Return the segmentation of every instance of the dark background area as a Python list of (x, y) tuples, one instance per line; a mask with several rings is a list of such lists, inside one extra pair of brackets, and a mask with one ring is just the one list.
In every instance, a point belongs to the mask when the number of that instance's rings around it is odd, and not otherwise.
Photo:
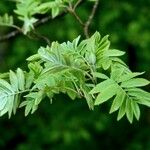
[[(45, 150), (49, 149), (56, 150), (65, 150), (88, 149), (99, 150), (103, 149), (114, 150), (150, 150), (150, 110), (145, 107), (141, 107), (141, 116), (139, 122), (135, 121), (131, 125), (125, 118), (118, 122), (116, 120), (117, 113), (110, 115), (108, 114), (110, 106), (105, 104), (96, 107), (94, 111), (90, 111), (84, 99), (72, 101), (66, 96), (61, 94), (54, 97), (53, 105), (51, 105), (48, 99), (43, 100), (38, 110), (32, 115), (24, 117), (24, 109), (18, 109), (17, 114), (8, 119), (7, 115), (0, 118), (0, 150)], [(111, 0), (109, 1), (101, 0), (96, 14), (90, 28), (91, 33), (94, 33), (96, 30), (100, 32), (102, 36), (109, 34), (111, 42), (111, 47), (125, 51), (126, 55), (122, 58), (129, 66), (132, 71), (146, 71), (143, 77), (150, 79), (150, 21), (150, 0)], [(18, 67), (23, 69), (27, 69), (26, 58), (33, 54), (35, 54), (40, 46), (46, 46), (47, 43), (41, 39), (31, 39), (21, 34), (11, 39), (0, 43), (0, 72), (6, 72), (11, 69), (14, 70)], [(85, 38), (81, 27), (74, 17), (68, 14), (63, 17), (46, 23), (35, 29), (36, 31), (47, 37), (52, 41), (56, 40), (60, 42), (72, 40), (80, 34)], [(6, 13), (13, 14), (13, 10), (15, 6), (13, 2), (2, 0), (4, 1), (0, 1), (0, 15)], [(85, 20), (88, 16), (92, 8), (92, 3), (82, 4), (77, 10), (77, 13)], [(13, 30), (12, 29), (4, 27), (0, 27), (0, 36), (1, 36)], [(150, 87), (146, 87), (148, 91), (150, 91)]]

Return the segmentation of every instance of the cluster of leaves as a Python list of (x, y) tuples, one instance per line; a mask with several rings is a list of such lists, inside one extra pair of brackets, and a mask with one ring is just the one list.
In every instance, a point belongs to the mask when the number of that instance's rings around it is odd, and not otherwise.
[[(16, 8), (14, 11), (17, 15), (18, 19), (23, 22), (23, 27), (21, 28), (14, 25), (14, 19), (13, 17), (6, 14), (4, 16), (0, 16), (0, 25), (3, 26), (7, 26), (14, 27), (18, 29), (25, 34), (26, 34), (34, 29), (34, 25), (38, 20), (38, 18), (36, 16), (36, 15), (41, 14), (47, 14), (51, 13), (52, 18), (54, 18), (59, 15), (60, 12), (65, 11), (66, 11), (69, 6), (69, 5), (73, 5), (71, 4), (77, 1), (75, 0), (53, 0), (45, 2), (46, 1), (40, 0), (14, 0), (16, 3)], [(95, 0), (94, 1), (92, 0), (94, 3)]]
[[(44, 2), (41, 0), (25, 0), (27, 1), (21, 0), (15, 0), (16, 4), (16, 9), (14, 11), (17, 15), (18, 19), (22, 21), (23, 23), (23, 27), (19, 30), (21, 31), (25, 34), (26, 34), (32, 30), (34, 29), (34, 25), (38, 20), (35, 16), (35, 15), (40, 14), (45, 14), (51, 12), (52, 18), (55, 18), (60, 12), (61, 11), (65, 9), (63, 8), (66, 8), (68, 4), (72, 2), (74, 0), (55, 0), (48, 2)], [(0, 21), (0, 25), (6, 25), (8, 26), (15, 27), (15, 25), (13, 26), (13, 17), (7, 14), (3, 16), (1, 16)]]
[[(46, 48), (42, 47), (38, 50), (38, 53), (28, 58), (28, 63), (29, 71), (25, 72), (20, 69), (17, 69), (16, 73), (12, 71), (6, 74), (0, 74), (0, 116), (8, 112), (10, 118), (12, 112), (15, 114), (17, 108), (25, 106), (25, 115), (27, 115), (36, 111), (40, 103), (46, 96), (49, 97), (51, 104), (54, 95), (60, 93), (64, 93), (68, 95), (72, 100), (79, 98), (84, 97), (90, 109), (94, 110), (94, 105), (99, 105), (109, 100), (112, 104), (111, 103), (110, 113), (114, 112), (119, 110), (117, 120), (121, 119), (125, 114), (128, 120), (132, 123), (134, 115), (138, 121), (140, 114), (139, 103), (150, 107), (150, 93), (149, 93), (139, 88), (146, 85), (150, 83), (148, 80), (141, 78), (136, 77), (144, 73), (131, 72), (127, 65), (118, 57), (124, 54), (122, 51), (114, 49), (110, 49), (110, 42), (107, 34), (103, 39), (97, 31), (91, 38), (79, 42), (80, 38), (81, 37), (77, 37), (74, 41), (60, 44), (57, 42), (53, 42), (51, 46), (47, 46)], [(23, 99), (20, 103), (20, 98)]]
[(17, 9), (15, 11), (16, 14), (18, 15), (19, 19), (23, 21), (24, 22), (23, 29), (24, 34), (28, 34), (26, 33), (30, 31), (30, 30), (34, 28), (33, 24), (39, 20), (36, 18), (35, 17), (36, 14), (44, 14), (50, 11), (51, 11), (52, 15), (53, 18), (57, 16), (62, 8), (65, 7), (66, 3), (70, 2), (67, 0), (55, 0), (48, 2), (43, 2), (40, 0), (29, 0), (23, 1), (25, 0), (19, 0), (16, 5)]

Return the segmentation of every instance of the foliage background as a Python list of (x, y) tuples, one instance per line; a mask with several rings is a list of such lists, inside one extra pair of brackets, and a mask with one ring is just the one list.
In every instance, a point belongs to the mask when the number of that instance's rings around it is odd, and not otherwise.
[[(46, 98), (41, 104), (41, 107), (37, 110), (35, 114), (24, 117), (23, 111), (22, 109), (18, 110), (18, 113), (9, 120), (8, 120), (7, 116), (0, 118), (0, 149), (23, 150), (31, 150), (33, 149), (38, 150), (49, 149), (56, 150), (95, 149), (108, 149), (113, 150), (117, 149), (130, 150), (148, 150), (150, 146), (150, 109), (143, 107), (139, 123), (135, 121), (131, 126), (126, 119), (116, 122), (116, 114), (108, 115), (109, 106), (104, 104), (101, 106), (96, 107), (95, 111), (89, 111), (87, 105), (80, 100), (71, 101), (69, 98), (64, 95), (57, 95), (52, 105), (51, 106)], [(101, 0), (95, 17), (90, 28), (92, 34), (96, 30), (100, 31), (102, 35), (109, 34), (112, 42), (112, 47), (126, 51), (127, 55), (123, 58), (130, 67), (132, 71), (146, 71), (145, 77), (150, 80), (150, 28), (149, 24), (150, 16), (149, 12), (150, 0), (137, 0), (139, 1), (131, 0), (115, 0), (107, 1)], [(17, 67), (26, 68), (26, 63), (25, 59), (29, 56), (35, 53), (40, 46), (44, 46), (47, 44), (41, 39), (30, 39), (22, 34), (8, 41), (0, 42), (0, 72), (4, 72)], [(57, 19), (39, 27), (35, 30), (48, 38), (52, 41), (57, 40), (60, 42), (75, 39), (80, 33), (84, 39), (83, 30), (76, 20), (69, 14), (59, 19)], [(0, 1), (0, 15), (6, 12), (13, 13), (14, 3), (7, 1)], [(88, 16), (92, 7), (91, 3), (86, 3), (76, 10), (84, 20)], [(4, 28), (0, 27), (0, 36), (11, 31), (13, 29)]]

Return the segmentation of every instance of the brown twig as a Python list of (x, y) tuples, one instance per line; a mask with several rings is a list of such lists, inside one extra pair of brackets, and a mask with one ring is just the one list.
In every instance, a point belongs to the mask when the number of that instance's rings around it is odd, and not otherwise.
[[(63, 12), (59, 14), (59, 15), (54, 18), (53, 18), (50, 16), (46, 16), (44, 17), (34, 24), (34, 28), (35, 28), (49, 21), (50, 20), (58, 19), (66, 15), (67, 13), (68, 12), (64, 11)], [(2, 42), (10, 39), (23, 32), (20, 31), (22, 30), (17, 30), (17, 29), (5, 35), (1, 36), (0, 37), (0, 42)]]
[[(54, 18), (53, 18), (50, 16), (46, 16), (41, 19), (39, 19), (39, 21), (34, 24), (34, 28), (35, 28), (51, 20), (59, 19), (60, 18), (66, 15), (67, 13), (66, 9), (65, 11), (64, 11)], [(20, 33), (23, 33), (19, 30), (15, 30), (5, 35), (0, 36), (0, 42), (2, 42), (10, 39), (16, 36)], [(76, 4), (75, 4), (73, 9), (77, 9), (75, 8), (80, 5), (84, 2), (86, 1), (82, 0), (78, 0)], [(76, 13), (74, 15), (80, 20), (78, 17)], [(83, 24), (82, 21), (80, 21), (81, 23), (82, 24)]]
[(87, 39), (88, 37), (89, 39), (89, 27), (92, 21), (92, 19), (93, 19), (97, 9), (98, 8), (99, 0), (96, 0), (93, 6), (93, 8), (89, 17), (86, 23), (85, 24), (84, 29), (84, 33)]
[[(39, 33), (34, 30), (33, 30), (31, 34), (31, 37), (33, 37), (33, 39), (41, 40), (41, 39), (47, 43), (49, 46), (51, 44), (50, 40), (48, 40), (50, 39), (45, 36)], [(34, 36), (35, 36), (35, 37), (34, 38)]]
[[(87, 39), (89, 36), (89, 27), (95, 14), (96, 10), (98, 6), (99, 0), (96, 1), (94, 5), (91, 13), (86, 23), (84, 23), (80, 17), (78, 15), (75, 10), (76, 8), (84, 2), (86, 1), (84, 0), (79, 0), (74, 4), (76, 5), (72, 6), (71, 2), (69, 6), (67, 9), (72, 15), (74, 15), (77, 20), (83, 28), (84, 32), (84, 33)], [(66, 9), (65, 11), (64, 11), (54, 18), (53, 18), (50, 16), (45, 16), (41, 19), (39, 19), (39, 21), (34, 24), (34, 28), (35, 28), (51, 20), (58, 19), (66, 15), (67, 13)], [(2, 42), (10, 39), (23, 32), (20, 30), (15, 30), (5, 35), (0, 36), (0, 42)], [(40, 37), (46, 40), (44, 41), (48, 41), (46, 42), (49, 43), (49, 40), (47, 38), (45, 39), (46, 38), (42, 36)]]
[(82, 26), (84, 26), (84, 23), (81, 19), (77, 14), (75, 10), (78, 5), (82, 2), (82, 0), (78, 0), (76, 4), (75, 4), (73, 7), (71, 2), (70, 2), (68, 7), (67, 8), (67, 9), (77, 20), (80, 24)]
[(67, 8), (69, 12), (73, 15), (83, 28), (84, 34), (86, 38), (89, 38), (89, 27), (92, 21), (92, 19), (93, 19), (97, 9), (99, 2), (99, 0), (96, 0), (93, 6), (93, 8), (90, 15), (89, 16), (86, 22), (84, 23), (77, 13), (76, 14), (76, 9), (78, 5), (84, 1), (85, 0), (78, 0), (74, 6), (72, 6), (72, 3), (69, 3), (69, 4), (68, 8)]
[(70, 9), (68, 9), (70, 13), (74, 15), (77, 20), (80, 24), (82, 26), (84, 26), (84, 23), (81, 19), (77, 14), (76, 12)]
[(81, 4), (83, 0), (78, 0), (74, 6), (73, 9), (75, 10), (78, 6), (79, 5)]
[(0, 42), (2, 42), (10, 39), (11, 38), (12, 38), (19, 34), (21, 32), (19, 30), (15, 30), (5, 35), (1, 36), (0, 37)]

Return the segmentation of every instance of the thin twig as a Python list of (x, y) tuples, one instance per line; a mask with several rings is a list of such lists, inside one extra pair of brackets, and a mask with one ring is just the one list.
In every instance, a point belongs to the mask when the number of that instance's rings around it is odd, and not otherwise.
[(73, 5), (72, 7), (72, 3), (70, 2), (68, 7), (67, 8), (67, 9), (77, 20), (80, 24), (82, 26), (84, 26), (84, 23), (81, 19), (77, 14), (75, 10), (75, 9), (79, 4), (80, 2), (81, 4), (82, 0), (81, 0), (77, 1), (77, 2), (74, 7)]
[[(35, 38), (34, 37), (32, 38), (34, 39), (37, 38), (36, 39), (43, 39), (49, 46), (51, 44), (50, 40), (48, 40), (50, 39), (45, 36), (39, 33), (34, 30), (32, 33), (33, 33), (33, 36), (34, 36), (35, 36)], [(30, 35), (32, 36), (32, 34)]]
[(2, 42), (10, 39), (11, 38), (12, 38), (19, 34), (21, 32), (19, 30), (15, 30), (5, 35), (1, 36), (0, 37), (0, 42)]
[[(65, 11), (61, 12), (59, 15), (54, 18), (53, 18), (50, 16), (48, 16), (44, 17), (34, 24), (34, 28), (35, 28), (49, 21), (49, 20), (53, 20), (58, 19), (66, 15), (67, 13), (66, 9)], [(20, 33), (23, 33), (19, 30), (15, 30), (5, 35), (1, 36), (0, 37), (0, 42), (2, 42), (10, 39), (16, 36)], [(78, 0), (73, 9), (74, 9), (78, 6), (82, 4), (82, 3), (86, 1), (82, 0)], [(78, 16), (77, 18), (79, 19)]]
[(97, 9), (98, 8), (99, 0), (96, 0), (93, 6), (93, 8), (89, 17), (86, 23), (85, 24), (84, 29), (84, 33), (87, 39), (88, 37), (89, 39), (89, 27), (92, 21), (92, 19), (93, 19)]
[[(62, 17), (66, 15), (67, 13), (68, 12), (64, 11), (63, 12), (59, 14), (59, 15), (54, 18), (53, 18), (50, 16), (43, 17), (43, 18), (38, 21), (34, 24), (34, 28), (35, 28), (49, 21), (50, 20), (54, 20)], [(6, 41), (12, 38), (21, 33), (22, 33), (21, 30), (15, 30), (5, 35), (1, 36), (0, 37), (0, 42)]]
[(81, 19), (77, 14), (76, 12), (71, 9), (68, 9), (71, 14), (74, 15), (77, 20), (80, 24), (82, 26), (84, 26), (84, 23)]
[(71, 2), (70, 1), (68, 8), (67, 8), (69, 12), (73, 15), (83, 28), (84, 34), (86, 38), (89, 38), (89, 27), (92, 21), (92, 19), (93, 19), (97, 9), (98, 8), (99, 0), (96, 0), (93, 6), (93, 8), (90, 15), (89, 16), (86, 22), (84, 23), (77, 13), (76, 14), (76, 9), (79, 4), (85, 1), (83, 0), (78, 0), (74, 6), (73, 7)]
[(75, 10), (78, 6), (78, 5), (82, 3), (83, 0), (78, 0), (74, 6), (73, 9)]

